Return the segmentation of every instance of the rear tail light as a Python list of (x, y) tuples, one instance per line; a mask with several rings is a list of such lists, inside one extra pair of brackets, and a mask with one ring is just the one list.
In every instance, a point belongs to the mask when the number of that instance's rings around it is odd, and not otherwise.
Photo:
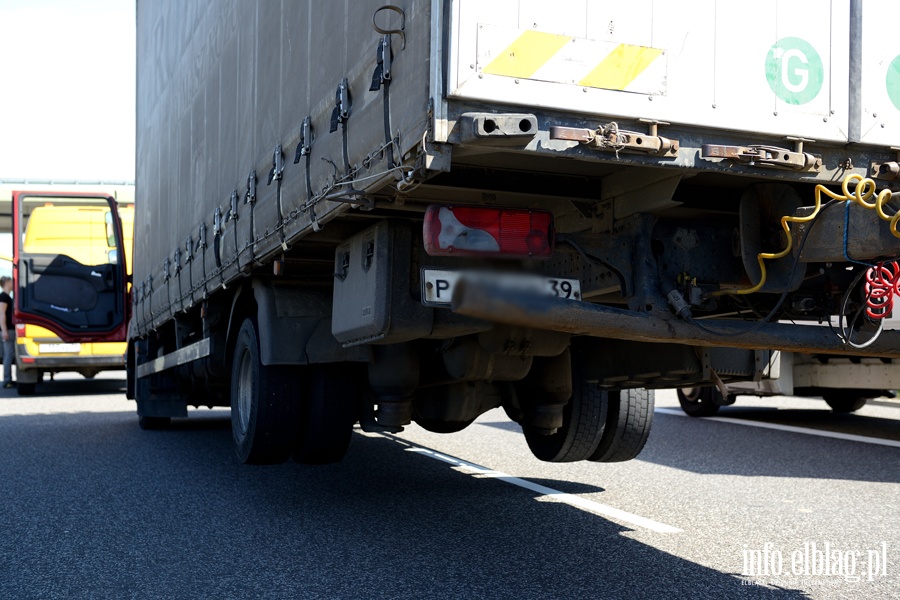
[(550, 257), (554, 251), (553, 218), (551, 212), (536, 210), (519, 210), (473, 207), (459, 207), (432, 205), (426, 210), (423, 233), (426, 252), (432, 256), (487, 256), (517, 258), (526, 257)]

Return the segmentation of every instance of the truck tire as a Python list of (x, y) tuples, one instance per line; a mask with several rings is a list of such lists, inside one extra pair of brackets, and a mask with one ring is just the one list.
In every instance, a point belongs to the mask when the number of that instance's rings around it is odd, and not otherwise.
[(599, 445), (589, 459), (595, 462), (623, 462), (637, 457), (645, 445), (651, 429), (655, 399), (654, 392), (643, 389), (629, 389), (609, 393), (606, 424)]
[(295, 378), (286, 366), (266, 366), (261, 364), (255, 323), (251, 318), (242, 323), (235, 344), (231, 377), (231, 417), (233, 438), (238, 459), (245, 464), (276, 464), (286, 461), (290, 455), (296, 424), (296, 398), (292, 398)]
[(35, 394), (36, 384), (34, 383), (27, 383), (17, 382), (17, 392), (19, 396), (30, 396)]
[(718, 412), (720, 404), (717, 404), (714, 400), (714, 394), (720, 393), (712, 387), (687, 387), (677, 389), (677, 396), (682, 410), (688, 415), (694, 417), (702, 417), (713, 416)]
[[(607, 415), (608, 394), (596, 384), (585, 381), (576, 375), (573, 381), (573, 394), (563, 411), (563, 424), (555, 433), (548, 435), (533, 430), (525, 425), (523, 429), (526, 441), (533, 455), (540, 460), (547, 462), (574, 462), (588, 459), (595, 451), (602, 437)], [(519, 387), (520, 393), (527, 388)]]
[(843, 414), (855, 412), (864, 406), (867, 402), (868, 398), (860, 396), (858, 390), (832, 390), (821, 393), (823, 398), (833, 412)]
[(346, 455), (352, 436), (353, 425), (357, 421), (358, 403), (360, 392), (358, 382), (365, 379), (364, 373), (354, 373), (356, 365), (336, 363), (313, 365), (307, 369), (299, 420), (294, 446), (293, 457), (296, 462), (303, 464), (330, 464), (338, 462)]

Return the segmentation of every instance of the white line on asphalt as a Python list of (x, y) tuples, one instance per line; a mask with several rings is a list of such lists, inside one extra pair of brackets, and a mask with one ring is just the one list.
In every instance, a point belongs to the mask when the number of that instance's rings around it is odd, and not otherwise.
[(660, 533), (681, 533), (681, 529), (610, 506), (585, 499), (576, 495), (570, 494), (523, 479), (519, 478), (417, 445), (390, 435), (385, 435), (387, 438), (407, 445), (406, 451), (414, 452), (454, 466), (480, 478), (493, 478), (541, 494), (538, 500), (550, 501), (563, 503), (587, 512), (610, 518), (617, 521), (644, 528)]
[[(822, 437), (838, 439), (892, 447), (900, 448), (900, 441), (822, 430), (772, 423), (725, 417), (713, 416), (699, 419), (705, 421), (714, 421), (762, 428)], [(669, 415), (688, 417), (681, 409), (659, 407), (654, 412)]]

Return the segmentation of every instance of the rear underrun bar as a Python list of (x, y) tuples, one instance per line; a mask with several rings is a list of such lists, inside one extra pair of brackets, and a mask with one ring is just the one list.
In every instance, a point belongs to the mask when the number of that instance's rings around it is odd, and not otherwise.
[[(544, 297), (507, 290), (485, 283), (459, 282), (451, 308), (458, 314), (506, 324), (595, 337), (659, 343), (675, 343), (693, 346), (780, 350), (788, 352), (832, 354), (900, 358), (900, 331), (884, 331), (878, 339), (865, 349), (858, 349), (846, 344), (826, 325), (802, 325), (752, 322), (730, 319), (704, 321), (704, 327), (718, 332), (711, 333), (690, 322), (649, 313), (642, 313), (578, 301)], [(862, 342), (869, 333), (862, 333)]]

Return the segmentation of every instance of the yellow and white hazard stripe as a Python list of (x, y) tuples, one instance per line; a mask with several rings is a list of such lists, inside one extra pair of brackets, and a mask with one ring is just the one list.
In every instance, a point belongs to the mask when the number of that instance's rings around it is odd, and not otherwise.
[(533, 80), (572, 84), (585, 87), (653, 94), (664, 94), (666, 73), (665, 50), (637, 45), (605, 42), (532, 30), (511, 30), (481, 24), (478, 37), (478, 67), (481, 74), (508, 77), (524, 80)]

